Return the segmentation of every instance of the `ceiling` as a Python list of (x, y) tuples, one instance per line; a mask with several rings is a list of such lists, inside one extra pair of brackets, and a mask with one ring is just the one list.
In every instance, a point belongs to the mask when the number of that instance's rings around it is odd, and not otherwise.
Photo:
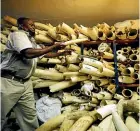
[(5, 15), (9, 15), (13, 17), (17, 18), (22, 16), (29, 17), (37, 21), (45, 22), (50, 23), (54, 25), (57, 25), (63, 22), (67, 23), (67, 24), (71, 25), (74, 23), (81, 24), (87, 26), (92, 26), (98, 23), (106, 22), (107, 23), (111, 25), (117, 22), (129, 19), (138, 19), (139, 17), (139, 0), (1, 0), (1, 4), (2, 8), (1, 9), (1, 13), (2, 17)]

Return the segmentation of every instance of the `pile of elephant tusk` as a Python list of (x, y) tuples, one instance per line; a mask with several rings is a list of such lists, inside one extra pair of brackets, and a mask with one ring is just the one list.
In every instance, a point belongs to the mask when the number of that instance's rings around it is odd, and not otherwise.
[[(127, 20), (122, 22), (119, 22), (110, 27), (107, 23), (98, 24), (91, 28), (80, 25), (80, 26), (75, 23), (72, 28), (65, 23), (60, 24), (55, 27), (50, 24), (46, 24), (38, 22), (35, 22), (35, 32), (36, 34), (35, 39), (38, 44), (43, 43), (41, 44), (48, 45), (52, 44), (55, 42), (65, 42), (66, 46), (65, 49), (73, 49), (71, 55), (61, 56), (54, 58), (42, 58), (38, 60), (38, 65), (34, 73), (31, 78), (33, 82), (33, 86), (34, 90), (46, 88), (50, 91), (50, 97), (56, 97), (60, 99), (63, 105), (61, 110), (61, 114), (57, 116), (50, 119), (40, 126), (36, 131), (139, 131), (139, 120), (138, 120), (140, 112), (139, 106), (140, 94), (140, 87), (134, 88), (126, 88), (122, 89), (118, 94), (116, 91), (116, 87), (114, 65), (114, 56), (112, 48), (111, 43), (107, 43), (103, 42), (95, 47), (84, 47), (84, 55), (86, 56), (81, 56), (81, 49), (76, 43), (87, 41), (105, 40), (126, 39), (137, 39), (139, 34), (139, 29), (138, 20)], [(126, 84), (133, 84), (139, 81), (140, 77), (139, 72), (140, 65), (139, 62), (139, 58), (140, 48), (136, 47), (126, 46), (118, 49), (116, 53), (118, 62), (118, 68), (119, 78), (118, 76), (119, 83)], [(17, 25), (17, 20), (9, 16), (5, 16), (1, 23), (2, 27), (1, 34), (1, 52), (4, 51), (6, 42), (7, 42), (9, 33), (18, 30)], [(54, 66), (50, 68), (49, 65), (53, 65)], [(134, 62), (130, 65), (129, 62)], [(128, 64), (123, 64), (124, 62), (128, 63)]]

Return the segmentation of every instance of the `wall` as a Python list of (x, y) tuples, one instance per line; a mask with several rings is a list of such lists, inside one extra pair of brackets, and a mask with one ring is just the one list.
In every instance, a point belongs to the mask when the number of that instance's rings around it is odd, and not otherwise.
[(49, 22), (53, 24), (54, 25), (56, 25), (62, 22), (66, 22), (67, 24), (72, 25), (73, 23), (82, 24), (86, 26), (92, 26), (98, 23), (105, 22), (110, 23), (108, 24), (113, 24), (116, 22), (122, 21), (128, 19), (137, 19), (139, 16), (139, 0), (1, 0), (2, 8), (2, 16), (7, 15), (13, 16), (13, 17), (17, 18), (21, 16), (31, 17), (32, 18), (36, 20), (40, 20), (44, 22)]

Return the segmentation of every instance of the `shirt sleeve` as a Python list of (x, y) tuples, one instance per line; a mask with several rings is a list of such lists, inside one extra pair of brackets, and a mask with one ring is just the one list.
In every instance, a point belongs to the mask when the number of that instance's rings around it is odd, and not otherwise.
[(12, 43), (13, 47), (16, 51), (20, 53), (22, 50), (29, 48), (33, 48), (32, 44), (27, 36), (24, 32), (16, 32), (12, 34)]
[[(37, 58), (42, 59), (43, 58), (45, 54), (40, 56)], [(40, 45), (37, 44), (37, 48), (39, 49), (42, 49)]]

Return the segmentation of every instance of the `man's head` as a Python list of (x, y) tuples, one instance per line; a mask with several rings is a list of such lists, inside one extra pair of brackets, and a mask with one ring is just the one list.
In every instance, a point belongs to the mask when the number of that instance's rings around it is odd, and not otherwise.
[(34, 36), (35, 34), (35, 27), (34, 23), (31, 19), (23, 17), (20, 17), (20, 19), (19, 17), (17, 21), (19, 29), (22, 29), (30, 33), (31, 36)]

